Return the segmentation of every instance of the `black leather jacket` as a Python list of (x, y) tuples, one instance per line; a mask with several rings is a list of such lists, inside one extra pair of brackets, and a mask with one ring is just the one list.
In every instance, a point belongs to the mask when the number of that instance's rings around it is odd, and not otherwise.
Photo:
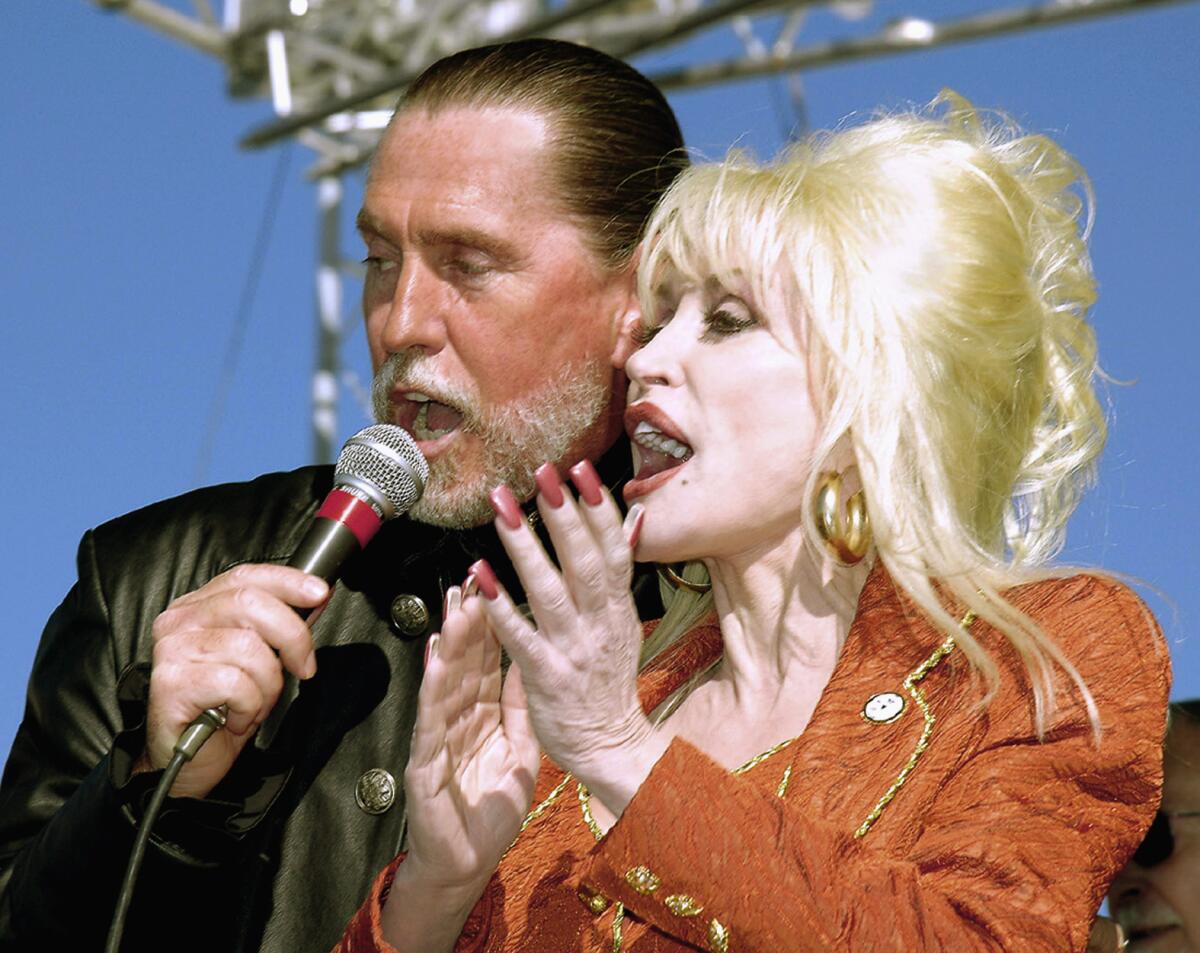
[[(404, 838), (403, 775), (412, 731), (426, 635), (440, 624), (441, 596), (479, 556), (488, 556), (509, 591), (520, 593), (491, 527), (457, 534), (399, 519), (387, 524), (366, 550), (348, 563), (330, 604), (314, 625), (319, 674), (305, 684), (268, 750), (249, 745), (230, 773), (205, 800), (169, 799), (142, 868), (126, 931), (125, 950), (287, 951), (328, 950)], [(78, 553), (79, 579), (47, 625), (35, 659), (25, 713), (0, 785), (0, 949), (101, 949), (134, 833), (157, 774), (130, 778), (130, 766), (142, 748), (152, 622), (170, 601), (239, 563), (286, 562), (330, 486), (332, 468), (316, 467), (193, 492), (119, 518), (85, 534)], [(363, 773), (380, 767), (390, 773), (398, 790), (391, 808), (369, 815), (356, 803), (356, 785)], [(626, 466), (628, 449), (619, 444), (599, 466), (604, 477)], [(429, 625), (414, 626), (412, 599), (393, 602), (416, 595), (429, 610)], [(639, 600), (645, 618), (655, 607), (643, 572)]]

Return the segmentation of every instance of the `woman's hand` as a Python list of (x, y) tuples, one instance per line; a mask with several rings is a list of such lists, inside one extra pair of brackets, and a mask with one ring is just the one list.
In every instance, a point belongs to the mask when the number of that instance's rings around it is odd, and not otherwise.
[[(581, 497), (578, 503), (564, 487), (549, 463), (538, 470), (538, 505), (563, 571), (559, 572), (523, 519), (513, 495), (503, 486), (492, 494), (498, 532), (523, 584), (536, 624), (536, 629), (517, 610), (507, 593), (500, 591), (490, 567), (480, 562), (473, 569), (495, 634), (521, 669), (532, 723), (545, 752), (558, 765), (582, 780), (613, 814), (619, 815), (667, 746), (644, 715), (635, 685), (643, 632), (631, 593), (632, 547), (616, 505), (586, 461), (570, 471)], [(639, 512), (632, 513), (628, 534), (634, 537), (639, 529)]]
[(431, 637), (424, 676), (419, 694), (416, 727), (404, 779), (408, 814), (408, 854), (399, 868), (383, 912), (384, 933), (400, 949), (422, 936), (425, 950), (439, 948), (434, 935), (446, 932), (452, 947), (463, 922), (517, 834), (530, 805), (539, 766), (539, 748), (531, 729), (519, 670), (514, 664), (502, 680), (499, 645), (489, 630), (479, 597), (468, 597), (458, 606), (459, 591), (452, 588), (442, 632)]

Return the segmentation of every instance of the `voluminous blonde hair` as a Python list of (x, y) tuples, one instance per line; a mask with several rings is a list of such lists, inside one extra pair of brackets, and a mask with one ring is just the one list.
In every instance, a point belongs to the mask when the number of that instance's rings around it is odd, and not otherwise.
[[(722, 163), (692, 167), (670, 188), (648, 225), (640, 280), (644, 307), (652, 314), (655, 290), (666, 280), (702, 285), (714, 277), (730, 291), (745, 287), (768, 320), (784, 314), (807, 352), (820, 430), (807, 498), (836, 447), (849, 441), (867, 500), (877, 557), (898, 585), (957, 643), (994, 694), (997, 665), (947, 609), (947, 598), (974, 612), (1009, 638), (1030, 674), (1039, 732), (1054, 708), (1054, 667), (1059, 665), (1079, 687), (1095, 725), (1099, 722), (1087, 687), (1047, 633), (1003, 597), (1004, 589), (1051, 574), (1045, 565), (1062, 547), (1068, 518), (1091, 479), (1107, 428), (1092, 386), (1097, 369), (1094, 336), (1084, 317), (1097, 292), (1086, 245), (1091, 194), (1083, 169), (1046, 136), (1024, 134), (1010, 122), (982, 115), (958, 95), (944, 91), (929, 107), (811, 136), (764, 165), (734, 152)], [(805, 523), (810, 546), (822, 546), (809, 506)]]

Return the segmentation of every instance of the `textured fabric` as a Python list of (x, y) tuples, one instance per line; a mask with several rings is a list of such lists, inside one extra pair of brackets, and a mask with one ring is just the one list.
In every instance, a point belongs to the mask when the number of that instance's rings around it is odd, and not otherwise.
[[(911, 759), (926, 722), (911, 698), (897, 720), (880, 724), (863, 716), (864, 703), (879, 692), (907, 695), (903, 682), (944, 640), (896, 591), (886, 574), (877, 569), (868, 581), (842, 655), (802, 738), (744, 774), (731, 775), (682, 740), (671, 745), (609, 833), (597, 844), (584, 824), (574, 782), (517, 839), (472, 915), (456, 949), (556, 953), (612, 950), (615, 903), (596, 914), (580, 899), (598, 895), (624, 905), (622, 949), (639, 952), (721, 948), (710, 936), (716, 919), (732, 951), (1017, 951), (1027, 953), (1082, 951), (1105, 887), (1139, 841), (1158, 803), (1169, 674), (1167, 651), (1158, 628), (1138, 599), (1120, 585), (1087, 575), (1017, 589), (1009, 595), (1044, 626), (1079, 670), (1096, 699), (1105, 734), (1097, 748), (1084, 706), (1065, 675), (1058, 684), (1060, 706), (1043, 741), (1036, 739), (1026, 678), (1017, 656), (999, 635), (978, 621), (971, 630), (1001, 666), (1002, 688), (988, 709), (979, 712), (980, 688), (960, 652), (953, 651), (919, 682), (934, 720), (928, 744), (908, 778), (863, 837), (854, 834)], [(647, 710), (720, 649), (719, 631), (711, 625), (699, 628), (640, 685)], [(390, 951), (380, 934), (379, 913), (398, 860), (385, 869), (337, 948), (342, 953)], [(563, 775), (544, 763), (533, 802), (541, 804)], [(640, 867), (653, 874), (658, 888), (644, 893), (647, 877), (626, 876)], [(776, 791), (788, 768), (791, 775), (783, 798)]]
[[(393, 597), (414, 594), (428, 606), (431, 630), (439, 625), (442, 595), (481, 556), (492, 558), (506, 587), (520, 592), (491, 526), (458, 534), (398, 519), (386, 525), (366, 550), (347, 564), (331, 601), (314, 626), (319, 674), (304, 685), (269, 752), (249, 745), (225, 780), (206, 799), (168, 799), (139, 878), (123, 948), (282, 953), (329, 948), (403, 838), (405, 819), (402, 787), (389, 811), (368, 815), (355, 804), (355, 782), (367, 769), (384, 768), (399, 781), (407, 760), (425, 637), (401, 638), (389, 623)], [(0, 949), (101, 949), (144, 800), (159, 775), (129, 775), (143, 742), (146, 681), (153, 621), (169, 602), (239, 563), (285, 562), (332, 484), (332, 467), (316, 467), (193, 492), (119, 518), (86, 534), (79, 548), (79, 580), (46, 626), (31, 673), (26, 710), (0, 784)], [(621, 444), (597, 466), (605, 480), (616, 482), (628, 466), (628, 446)], [(191, 909), (202, 899), (204, 915), (177, 922), (181, 902)]]

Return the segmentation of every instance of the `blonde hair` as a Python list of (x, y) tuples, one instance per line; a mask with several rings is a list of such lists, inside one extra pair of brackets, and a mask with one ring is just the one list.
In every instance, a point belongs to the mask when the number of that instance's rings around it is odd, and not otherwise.
[[(807, 498), (838, 443), (848, 441), (865, 491), (877, 555), (893, 579), (960, 648), (984, 680), (990, 700), (999, 681), (996, 663), (947, 610), (946, 598), (972, 610), (1007, 637), (1029, 672), (1039, 732), (1055, 708), (1054, 667), (1059, 665), (1079, 688), (1094, 725), (1099, 724), (1090, 692), (1050, 636), (1002, 595), (1012, 585), (1053, 574), (1044, 567), (1063, 545), (1067, 520), (1092, 477), (1107, 428), (1093, 388), (1096, 342), (1084, 316), (1096, 295), (1087, 245), (1091, 192), (1083, 169), (1049, 137), (1024, 134), (1010, 122), (983, 116), (962, 98), (946, 90), (924, 110), (876, 117), (862, 124), (812, 136), (762, 166), (735, 152), (722, 163), (691, 168), (670, 188), (648, 225), (639, 287), (649, 314), (655, 289), (669, 277), (700, 285), (714, 277), (728, 289), (746, 288), (768, 316), (787, 314), (807, 353), (821, 428)], [(810, 546), (822, 546), (809, 506), (805, 524)]]

